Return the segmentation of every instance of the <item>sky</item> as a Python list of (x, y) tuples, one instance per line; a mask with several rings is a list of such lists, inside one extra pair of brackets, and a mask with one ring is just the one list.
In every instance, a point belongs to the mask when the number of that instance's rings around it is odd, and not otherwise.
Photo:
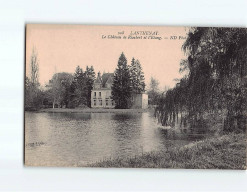
[(30, 76), (30, 58), (34, 47), (36, 50), (39, 62), (39, 82), (44, 86), (52, 77), (55, 72), (65, 72), (74, 73), (78, 64), (84, 71), (87, 66), (93, 66), (97, 75), (98, 72), (112, 72), (116, 69), (118, 60), (122, 52), (124, 53), (129, 65), (132, 58), (138, 59), (142, 66), (147, 86), (152, 76), (159, 81), (161, 91), (166, 86), (173, 87), (176, 83), (174, 79), (183, 77), (179, 72), (180, 60), (185, 58), (184, 52), (180, 49), (186, 38), (186, 27), (146, 26), (122, 26), (66, 25), (44, 24), (28, 24), (26, 27), (26, 75)]

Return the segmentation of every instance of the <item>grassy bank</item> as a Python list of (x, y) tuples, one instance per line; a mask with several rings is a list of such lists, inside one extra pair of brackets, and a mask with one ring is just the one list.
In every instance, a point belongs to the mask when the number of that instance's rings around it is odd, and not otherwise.
[(126, 167), (135, 168), (139, 167), (148, 168), (172, 168), (195, 169), (246, 169), (246, 134), (229, 134), (225, 135), (207, 139), (200, 141), (191, 143), (182, 147), (172, 147), (167, 149), (169, 150), (162, 152), (152, 152), (126, 159), (111, 159), (95, 163), (88, 166), (91, 167)]

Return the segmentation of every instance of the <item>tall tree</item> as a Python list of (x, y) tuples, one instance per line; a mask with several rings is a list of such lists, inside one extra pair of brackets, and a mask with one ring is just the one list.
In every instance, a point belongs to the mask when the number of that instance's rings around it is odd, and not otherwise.
[(37, 87), (39, 84), (39, 65), (37, 52), (35, 48), (33, 48), (31, 57), (30, 62), (31, 73), (30, 74), (31, 80), (30, 82)]
[(149, 102), (149, 104), (153, 105), (157, 105), (158, 103), (158, 98), (160, 93), (159, 90), (159, 81), (153, 77), (151, 77), (148, 90)]
[(87, 106), (90, 107), (91, 107), (91, 92), (93, 88), (93, 86), (95, 79), (95, 74), (93, 66), (89, 67), (87, 65), (85, 73), (86, 82), (87, 94)]
[(142, 70), (141, 64), (140, 64), (139, 60), (134, 60), (136, 59), (132, 58), (131, 64), (129, 68), (130, 72), (130, 76), (131, 76), (130, 80), (131, 82), (132, 92), (136, 93), (140, 93), (145, 91), (145, 81), (144, 74)]
[(124, 54), (125, 53), (122, 53), (119, 58), (116, 70), (115, 69), (114, 75), (112, 89), (112, 97), (116, 104), (116, 108), (127, 108), (130, 106), (131, 90), (130, 72), (127, 64), (127, 60)]
[(26, 77), (25, 82), (25, 107), (29, 109), (38, 109), (42, 104), (41, 92), (39, 88), (39, 68), (38, 55), (35, 48), (33, 48), (30, 60), (30, 65), (29, 63), (30, 69), (30, 78)]
[[(246, 110), (246, 84), (247, 66), (246, 62), (247, 54), (247, 30), (243, 28), (191, 28), (188, 34), (188, 37), (183, 46), (183, 49), (188, 56), (187, 60), (181, 62), (181, 70), (188, 70), (188, 75), (186, 75), (174, 89), (168, 91), (166, 96), (160, 106), (161, 113), (164, 115), (173, 115), (178, 113), (178, 109), (184, 109), (187, 113), (187, 118), (194, 121), (202, 118), (204, 113), (211, 112), (218, 114), (218, 111), (226, 114), (226, 118), (224, 124), (224, 130), (229, 131), (237, 131), (240, 129), (244, 130), (246, 121), (244, 114)], [(165, 108), (170, 106), (170, 110)]]
[(87, 105), (87, 98), (88, 94), (87, 81), (86, 76), (82, 69), (81, 70), (80, 66), (77, 66), (75, 71), (74, 78), (75, 83), (76, 87), (75, 91), (76, 105), (76, 106), (83, 105)]

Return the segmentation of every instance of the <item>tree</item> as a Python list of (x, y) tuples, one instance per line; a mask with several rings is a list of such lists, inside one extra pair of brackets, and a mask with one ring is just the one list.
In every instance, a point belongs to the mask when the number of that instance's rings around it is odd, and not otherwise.
[(144, 74), (142, 70), (141, 64), (140, 64), (139, 60), (134, 60), (136, 59), (132, 58), (131, 64), (129, 68), (130, 72), (130, 77), (132, 92), (135, 93), (140, 93), (145, 91), (145, 81)]
[(225, 131), (232, 131), (245, 130), (246, 118), (244, 117), (246, 109), (246, 84), (247, 66), (246, 62), (247, 52), (247, 30), (243, 28), (191, 28), (188, 34), (188, 37), (182, 48), (187, 55), (187, 59), (181, 62), (181, 66), (180, 71), (188, 70), (188, 74), (182, 79), (180, 81), (176, 87), (168, 91), (166, 96), (161, 102), (159, 108), (164, 125), (169, 120), (174, 119), (174, 117), (164, 117), (177, 115), (179, 111), (185, 110), (187, 119), (191, 121), (197, 121), (201, 119), (205, 113), (226, 113), (224, 128)]
[(88, 65), (86, 68), (85, 75), (86, 80), (87, 96), (87, 106), (90, 107), (91, 107), (91, 92), (93, 88), (93, 86), (95, 79), (95, 74), (93, 66), (92, 65), (89, 69)]
[(76, 94), (76, 88), (77, 86), (75, 80), (73, 80), (70, 86), (68, 91), (69, 97), (68, 97), (69, 99), (68, 104), (68, 108), (74, 108), (78, 106), (78, 104)]
[(199, 93), (193, 96), (201, 99), (201, 103), (203, 107), (200, 108), (199, 105), (193, 106), (196, 108), (192, 110), (195, 113), (199, 112), (212, 110), (216, 111), (221, 110), (226, 111), (226, 118), (224, 126), (224, 130), (229, 131), (234, 131), (240, 129), (245, 129), (244, 125), (241, 125), (246, 105), (246, 88), (244, 85), (244, 78), (247, 73), (247, 66), (246, 62), (247, 52), (247, 30), (243, 28), (192, 28), (188, 34), (188, 38), (183, 46), (184, 51), (189, 55), (188, 60), (190, 73), (189, 78), (189, 82), (193, 81), (200, 81), (201, 85), (197, 87), (195, 82), (191, 87), (191, 92), (194, 93), (197, 88)]
[(32, 101), (30, 93), (32, 92), (30, 92), (31, 88), (31, 84), (30, 80), (26, 75), (25, 80), (25, 108), (30, 108), (32, 106), (31, 103)]
[(153, 105), (157, 105), (158, 103), (158, 98), (160, 94), (159, 89), (159, 81), (153, 77), (151, 77), (149, 85), (148, 93), (149, 99), (149, 104)]
[(49, 80), (50, 93), (53, 104), (53, 107), (54, 109), (56, 104), (59, 107), (65, 106), (68, 107), (69, 101), (69, 90), (73, 80), (73, 75), (63, 72), (61, 73), (55, 73), (50, 81)]
[(30, 61), (31, 73), (31, 80), (30, 82), (37, 87), (39, 86), (39, 65), (37, 53), (35, 48), (33, 48), (31, 57)]
[(82, 69), (81, 70), (80, 66), (77, 66), (74, 74), (75, 88), (75, 102), (76, 106), (83, 105), (87, 105), (88, 90), (87, 85), (87, 81), (86, 76)]
[(37, 110), (38, 109), (42, 106), (42, 93), (40, 89), (39, 88), (40, 84), (39, 83), (39, 67), (38, 56), (36, 51), (35, 48), (33, 48), (30, 61), (30, 78), (26, 77), (25, 80), (25, 109)]
[(124, 54), (125, 53), (122, 53), (119, 58), (116, 70), (115, 69), (114, 75), (112, 89), (112, 97), (116, 104), (116, 108), (127, 108), (130, 106), (131, 90), (130, 72), (127, 64), (127, 60)]

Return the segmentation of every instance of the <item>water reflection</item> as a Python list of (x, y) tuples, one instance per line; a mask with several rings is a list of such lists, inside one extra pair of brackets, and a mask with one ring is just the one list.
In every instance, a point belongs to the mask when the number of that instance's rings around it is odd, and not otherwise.
[[(119, 157), (128, 156), (132, 156), (140, 153), (141, 149), (139, 146), (140, 135), (141, 125), (142, 114), (129, 114), (123, 113), (125, 114), (116, 114), (112, 115), (112, 120), (113, 126), (112, 131), (112, 135), (115, 141), (114, 144), (114, 148), (116, 149), (114, 152), (114, 156), (121, 156)], [(120, 150), (121, 152), (118, 151)]]
[(169, 145), (182, 145), (187, 143), (192, 140), (199, 139), (203, 136), (194, 132), (187, 130), (170, 130), (160, 129), (155, 119), (151, 113), (64, 113), (31, 113), (27, 112), (25, 122), (26, 130), (25, 137), (26, 145), (31, 145), (35, 142), (40, 143), (45, 143), (35, 147), (26, 147), (25, 151), (27, 164), (53, 166), (76, 166), (109, 158), (126, 157), (138, 155), (144, 152), (157, 151), (161, 151), (166, 150)]
[(72, 113), (63, 112), (65, 113), (45, 113), (49, 115), (49, 119), (50, 118), (56, 121), (57, 120), (84, 120), (84, 121), (92, 119), (91, 118), (91, 113), (76, 113), (70, 112)]

